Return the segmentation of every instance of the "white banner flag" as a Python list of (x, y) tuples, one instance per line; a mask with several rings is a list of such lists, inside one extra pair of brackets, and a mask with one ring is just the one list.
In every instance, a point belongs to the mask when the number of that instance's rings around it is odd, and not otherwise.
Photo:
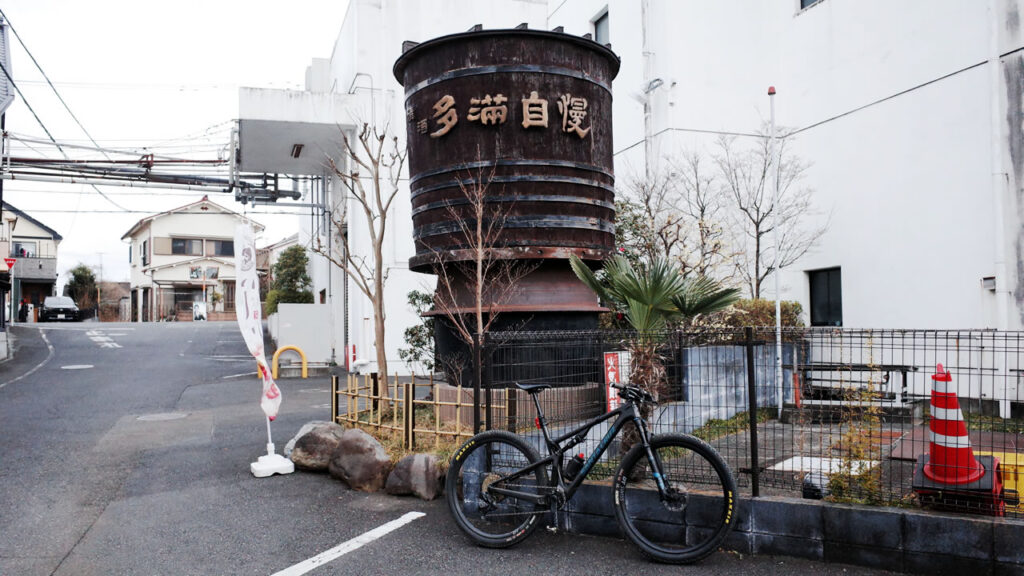
[(236, 227), (235, 236), (236, 272), (236, 315), (240, 330), (250, 352), (256, 360), (263, 385), (263, 392), (261, 400), (261, 408), (272, 422), (276, 417), (282, 400), (281, 394), (272, 377), (271, 371), (264, 354), (262, 320), (262, 311), (259, 292), (259, 284), (256, 266), (256, 253), (254, 233), (248, 224), (240, 224)]

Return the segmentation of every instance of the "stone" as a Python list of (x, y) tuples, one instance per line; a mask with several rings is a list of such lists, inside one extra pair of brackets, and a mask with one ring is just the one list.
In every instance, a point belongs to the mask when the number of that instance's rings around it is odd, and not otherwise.
[(328, 471), (329, 463), (345, 431), (343, 427), (336, 423), (326, 422), (312, 428), (308, 432), (297, 439), (291, 452), (290, 457), (297, 467), (307, 470), (316, 471)]
[(332, 422), (326, 421), (310, 421), (301, 427), (296, 435), (291, 438), (284, 448), (283, 453), (285, 457), (290, 457), (292, 451), (297, 440), (314, 428), (320, 426), (332, 424)]
[(328, 469), (331, 476), (343, 481), (355, 490), (370, 492), (380, 491), (384, 488), (388, 475), (392, 468), (391, 461), (384, 447), (372, 436), (359, 429), (346, 429), (342, 435), (329, 463)]
[(412, 454), (406, 456), (399, 461), (389, 476), (386, 483), (386, 490), (388, 494), (397, 495), (415, 495), (424, 500), (433, 500), (441, 494), (442, 488), (442, 476), (436, 456), (429, 454)]

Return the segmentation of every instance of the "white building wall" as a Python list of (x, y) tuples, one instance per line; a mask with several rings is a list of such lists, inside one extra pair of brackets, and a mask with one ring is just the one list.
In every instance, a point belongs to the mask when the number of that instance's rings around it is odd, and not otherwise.
[[(406, 138), (404, 88), (393, 78), (392, 69), (406, 40), (421, 42), (443, 35), (464, 32), (477, 23), (489, 28), (510, 28), (526, 21), (532, 28), (545, 28), (548, 5), (546, 0), (449, 0), (429, 2), (402, 2), (382, 0), (352, 0), (334, 47), (329, 66), (330, 80), (323, 81), (315, 76), (315, 66), (311, 68), (310, 87), (329, 86), (335, 93), (349, 93), (355, 97), (349, 107), (351, 118), (345, 125), (349, 130), (375, 118), (377, 126), (388, 126), (403, 148)], [(386, 292), (386, 348), (390, 372), (408, 373), (411, 368), (399, 359), (398, 348), (405, 346), (404, 329), (421, 321), (407, 304), (407, 294), (412, 290), (433, 290), (434, 277), (408, 271), (408, 260), (415, 252), (406, 166), (398, 194), (388, 215), (388, 227), (384, 249), (384, 264), (388, 269)], [(371, 304), (350, 277), (347, 282), (348, 308), (346, 318), (343, 300), (346, 289), (343, 271), (328, 264), (324, 257), (310, 256), (315, 295), (329, 286), (333, 295), (335, 319), (332, 338), (336, 343), (336, 362), (344, 364), (344, 342), (355, 344), (357, 359), (375, 361), (373, 317)], [(329, 203), (347, 203), (349, 237), (354, 255), (371, 256), (367, 224), (354, 200), (344, 198), (344, 189), (336, 178), (329, 177)], [(315, 224), (304, 221), (299, 242), (308, 245), (316, 235)]]
[[(1018, 198), (1024, 142), (1021, 127), (1013, 125), (1013, 105), (1020, 106), (1024, 73), (1013, 74), (1014, 55), (1006, 56), (995, 100), (1005, 121), (996, 140), (1006, 183), (1003, 238), (998, 240), (992, 180), (992, 93), (985, 61), (989, 54), (990, 21), (984, 3), (955, 0), (907, 0), (903, 2), (824, 0), (802, 11), (797, 0), (769, 3), (758, 0), (695, 3), (669, 0), (449, 0), (426, 2), (352, 0), (328, 64), (315, 59), (308, 75), (309, 90), (345, 95), (342, 125), (349, 130), (368, 120), (389, 128), (405, 145), (404, 91), (390, 72), (405, 40), (424, 41), (482, 24), (485, 29), (512, 27), (522, 22), (540, 30), (563, 26), (569, 34), (594, 33), (593, 20), (608, 11), (611, 47), (623, 60), (614, 84), (615, 170), (620, 189), (652, 167), (659, 169), (686, 151), (701, 151), (710, 161), (721, 133), (743, 140), (764, 129), (769, 119), (768, 85), (777, 87), (777, 121), (782, 130), (797, 130), (790, 149), (811, 165), (802, 184), (815, 190), (815, 213), (808, 215), (807, 225), (829, 224), (818, 245), (782, 275), (782, 297), (809, 304), (808, 271), (841, 266), (844, 325), (854, 327), (957, 328), (1021, 327), (1022, 304), (1013, 297), (1007, 318), (997, 318), (996, 294), (981, 287), (981, 278), (997, 274), (997, 246), (1004, 246), (1008, 262), (1002, 289), (1015, 290), (1023, 244)], [(419, 321), (405, 301), (411, 289), (432, 289), (433, 278), (408, 272), (408, 259), (414, 252), (407, 183), (404, 179), (392, 210), (384, 253), (389, 273), (387, 289), (387, 352), (391, 371), (406, 371), (396, 352), (404, 344), (403, 329)], [(332, 341), (338, 363), (344, 363), (344, 343), (356, 344), (358, 358), (374, 360), (372, 310), (351, 279), (320, 256), (310, 255), (315, 296), (326, 289), (334, 303)], [(1024, 11), (1023, 0), (996, 0), (999, 53), (1017, 50), (1023, 38), (1015, 15)], [(328, 178), (327, 202), (347, 202), (350, 239), (355, 253), (369, 256), (366, 225), (336, 180)], [(324, 224), (304, 216), (299, 242), (309, 247), (327, 232)], [(644, 102), (651, 112), (645, 123)], [(310, 192), (306, 201), (321, 201)]]
[[(806, 224), (827, 223), (829, 229), (810, 253), (782, 273), (782, 297), (809, 304), (808, 270), (841, 266), (844, 325), (853, 327), (958, 328), (1019, 328), (1022, 309), (1014, 300), (1007, 318), (997, 318), (995, 293), (981, 287), (981, 278), (996, 275), (996, 242), (1006, 246), (1009, 268), (999, 285), (1012, 291), (1020, 257), (1014, 245), (1021, 228), (1015, 197), (1006, 197), (1005, 236), (997, 241), (992, 172), (991, 92), (987, 67), (990, 23), (986, 3), (951, 0), (911, 0), (900, 2), (824, 0), (801, 12), (798, 1), (766, 3), (755, 0), (699, 3), (664, 0), (559, 1), (549, 25), (564, 25), (569, 33), (588, 33), (593, 12), (609, 6), (611, 45), (624, 61), (615, 84), (616, 177), (621, 188), (632, 174), (643, 174), (644, 146), (627, 147), (643, 137), (643, 110), (634, 97), (655, 78), (663, 81), (651, 94), (654, 163), (692, 149), (713, 155), (718, 132), (750, 134), (762, 129), (770, 117), (767, 87), (775, 85), (777, 125), (799, 131), (791, 141), (792, 151), (811, 165), (802, 184), (815, 190), (815, 211)], [(1021, 48), (1018, 15), (1024, 6), (1019, 0), (996, 0), (1000, 54)], [(1003, 172), (1012, 172), (1013, 113), (1005, 102), (1016, 94), (1000, 73), (997, 116), (1011, 120), (1001, 125), (996, 153), (1003, 158)], [(643, 28), (637, 20), (647, 7), (648, 51), (643, 51)], [(1008, 77), (1014, 63), (1004, 58)], [(645, 56), (652, 62), (643, 76)]]

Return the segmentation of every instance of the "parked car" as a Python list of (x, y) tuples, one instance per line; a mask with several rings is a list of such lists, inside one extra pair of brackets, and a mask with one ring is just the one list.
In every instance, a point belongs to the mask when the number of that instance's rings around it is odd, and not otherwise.
[(74, 302), (72, 298), (65, 296), (51, 296), (45, 298), (43, 303), (38, 312), (38, 322), (59, 321), (80, 321), (82, 318), (80, 311)]

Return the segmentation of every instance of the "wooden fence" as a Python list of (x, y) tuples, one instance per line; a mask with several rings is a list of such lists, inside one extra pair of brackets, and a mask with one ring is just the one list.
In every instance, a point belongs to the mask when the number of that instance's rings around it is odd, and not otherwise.
[(418, 382), (416, 378), (400, 378), (396, 375), (389, 380), (387, 386), (382, 385), (375, 375), (349, 375), (342, 381), (336, 376), (332, 378), (332, 412), (335, 422), (340, 424), (369, 426), (401, 437), (401, 444), (404, 449), (413, 450), (418, 444), (422, 449), (424, 441), (431, 442), (435, 449), (447, 441), (457, 442), (474, 434), (472, 425), (473, 403), (472, 390), (465, 391), (460, 387), (453, 387), (430, 378), (425, 382)]
[[(457, 443), (474, 435), (474, 390), (429, 379), (418, 381), (416, 377), (392, 377), (385, 387), (375, 375), (349, 375), (343, 380), (332, 377), (332, 412), (335, 423), (366, 426), (378, 429), (383, 433), (401, 437), (401, 444), (404, 449), (424, 448), (430, 444), (436, 449), (444, 442)], [(482, 429), (503, 429), (518, 433), (534, 426), (535, 409), (527, 393), (514, 389), (501, 388), (483, 392), (479, 408)], [(549, 422), (556, 423), (593, 416), (604, 411), (605, 400), (602, 387), (593, 382), (583, 386), (552, 390), (539, 398)]]

